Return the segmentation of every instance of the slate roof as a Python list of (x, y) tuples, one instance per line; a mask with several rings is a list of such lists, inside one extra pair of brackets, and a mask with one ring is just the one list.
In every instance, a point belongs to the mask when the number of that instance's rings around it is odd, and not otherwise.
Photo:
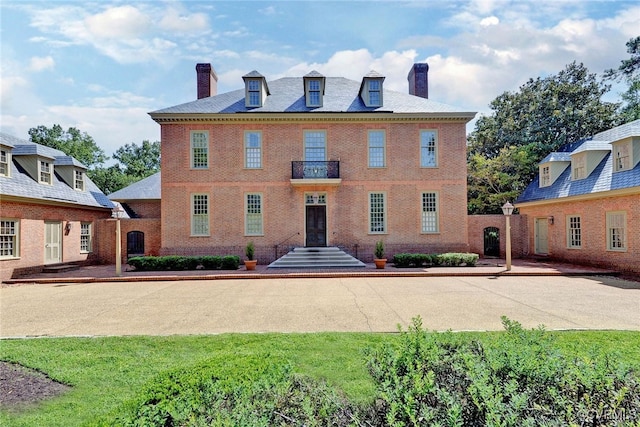
[(458, 116), (470, 119), (474, 117), (476, 113), (409, 94), (387, 90), (383, 90), (384, 105), (380, 107), (366, 107), (359, 95), (361, 82), (339, 77), (327, 77), (325, 83), (325, 91), (322, 107), (306, 107), (303, 77), (286, 77), (268, 82), (270, 94), (266, 99), (262, 107), (246, 108), (245, 103), (245, 88), (150, 112), (151, 117), (155, 119), (158, 115), (167, 114), (211, 114), (260, 113), (310, 113), (314, 114), (329, 113), (357, 113), (380, 112), (407, 113), (426, 113)]
[(569, 165), (551, 186), (539, 188), (539, 175), (535, 178), (518, 198), (515, 203), (520, 203), (559, 199), (572, 196), (577, 196), (636, 187), (640, 196), (640, 163), (630, 170), (613, 173), (613, 162), (611, 154), (611, 142), (633, 136), (640, 136), (640, 119), (629, 123), (595, 135), (589, 140), (583, 141), (576, 145), (571, 145), (572, 151), (565, 152), (562, 157), (557, 153), (552, 153), (540, 163), (545, 163), (550, 156), (555, 155), (559, 158), (589, 149), (594, 150), (604, 150), (609, 151), (600, 163), (587, 178), (579, 180), (571, 180), (571, 169)]
[(112, 193), (108, 195), (109, 200), (120, 201), (124, 202), (130, 200), (161, 200), (161, 173), (159, 172)]
[[(13, 146), (10, 177), (0, 176), (0, 193), (2, 197), (11, 196), (50, 202), (59, 202), (86, 207), (111, 209), (114, 205), (95, 184), (85, 175), (85, 191), (77, 191), (65, 183), (54, 171), (59, 158), (63, 165), (74, 165), (86, 170), (86, 167), (61, 151), (15, 137), (0, 131), (0, 144)], [(16, 157), (22, 155), (35, 155), (35, 154), (54, 160), (54, 170), (52, 185), (41, 184), (33, 179), (16, 161)]]

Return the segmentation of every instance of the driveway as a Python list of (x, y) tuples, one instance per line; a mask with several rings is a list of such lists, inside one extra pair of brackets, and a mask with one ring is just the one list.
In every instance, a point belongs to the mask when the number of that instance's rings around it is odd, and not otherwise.
[(421, 315), (425, 328), (432, 330), (502, 330), (500, 316), (505, 315), (529, 328), (543, 324), (548, 329), (611, 329), (640, 330), (640, 283), (602, 276), (583, 277), (545, 276), (472, 276), (466, 277), (393, 277), (281, 278), (213, 280), (177, 280), (138, 282), (67, 283), (8, 286), (0, 288), (0, 337), (207, 334), (234, 332), (396, 332), (398, 324), (406, 327), (414, 316)]

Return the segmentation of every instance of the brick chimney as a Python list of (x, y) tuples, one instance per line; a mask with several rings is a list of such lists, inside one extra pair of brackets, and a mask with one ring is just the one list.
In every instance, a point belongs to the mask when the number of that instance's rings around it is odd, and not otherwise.
[(214, 69), (211, 64), (205, 63), (199, 63), (196, 65), (197, 79), (197, 98), (199, 99), (216, 95), (217, 93), (217, 82), (218, 78)]
[(409, 89), (409, 94), (429, 99), (428, 98), (428, 73), (429, 67), (427, 63), (415, 63), (411, 69), (408, 75)]

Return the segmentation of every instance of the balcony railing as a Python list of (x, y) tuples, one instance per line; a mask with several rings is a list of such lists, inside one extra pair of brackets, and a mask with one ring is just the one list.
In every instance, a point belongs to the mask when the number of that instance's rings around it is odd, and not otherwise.
[(292, 179), (340, 179), (339, 161), (292, 161)]

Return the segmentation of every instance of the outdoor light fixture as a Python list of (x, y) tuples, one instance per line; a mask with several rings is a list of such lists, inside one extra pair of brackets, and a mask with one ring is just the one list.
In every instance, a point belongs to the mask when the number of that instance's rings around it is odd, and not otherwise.
[(122, 276), (121, 257), (121, 234), (120, 219), (123, 213), (124, 213), (124, 209), (117, 203), (112, 210), (112, 215), (116, 220), (116, 232), (115, 230), (116, 238), (116, 276)]
[(67, 221), (66, 225), (65, 226), (65, 235), (68, 235), (70, 232), (72, 228), (72, 226), (71, 222)]
[(548, 216), (548, 224), (553, 225), (554, 223), (554, 216)]
[(502, 206), (503, 213), (506, 219), (506, 246), (505, 250), (506, 254), (506, 270), (509, 271), (511, 270), (511, 234), (510, 217), (513, 213), (514, 207), (511, 203), (507, 202)]

